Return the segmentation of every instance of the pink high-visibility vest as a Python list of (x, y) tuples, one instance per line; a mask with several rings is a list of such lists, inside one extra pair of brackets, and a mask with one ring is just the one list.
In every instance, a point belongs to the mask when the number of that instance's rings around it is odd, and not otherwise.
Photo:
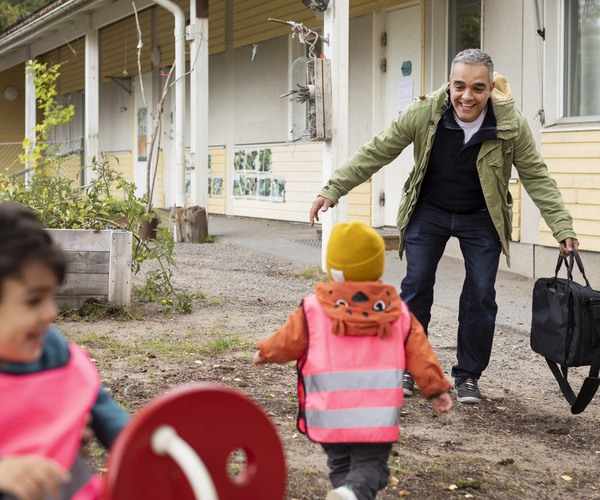
[(298, 428), (312, 440), (321, 443), (377, 442), (395, 442), (399, 437), (399, 415), (403, 400), (403, 376), (406, 365), (404, 344), (411, 327), (411, 318), (407, 307), (403, 302), (400, 316), (392, 325), (392, 336), (383, 340), (376, 336), (339, 336), (332, 333), (332, 323), (313, 294), (304, 299), (303, 308), (308, 330), (308, 341), (306, 354), (298, 361), (298, 392), (300, 404)]
[(53, 459), (75, 475), (65, 489), (72, 492), (70, 498), (78, 500), (91, 500), (97, 498), (102, 487), (102, 481), (100, 477), (92, 473), (78, 456), (78, 451), (87, 416), (97, 399), (100, 388), (100, 379), (98, 371), (85, 351), (76, 345), (70, 344), (70, 361), (62, 367), (35, 373), (19, 375), (0, 373), (0, 456), (23, 454), (35, 454)]

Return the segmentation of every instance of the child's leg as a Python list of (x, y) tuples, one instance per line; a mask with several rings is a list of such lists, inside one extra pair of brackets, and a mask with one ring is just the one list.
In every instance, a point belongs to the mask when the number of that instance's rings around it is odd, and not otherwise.
[(351, 461), (350, 454), (351, 445), (343, 443), (322, 443), (322, 447), (327, 455), (327, 464), (330, 470), (330, 480), (334, 488), (336, 488), (345, 484), (345, 479), (350, 470)]
[(350, 446), (350, 454), (351, 464), (349, 473), (346, 476), (342, 484), (351, 486), (353, 493), (357, 496), (358, 500), (370, 500), (374, 499), (378, 491), (384, 488), (388, 484), (390, 472), (388, 465), (388, 460), (392, 447), (392, 443), (355, 443)]

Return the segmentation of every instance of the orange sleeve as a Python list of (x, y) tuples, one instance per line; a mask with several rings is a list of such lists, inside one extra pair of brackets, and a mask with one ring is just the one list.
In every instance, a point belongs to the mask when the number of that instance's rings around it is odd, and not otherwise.
[(405, 346), (407, 367), (426, 399), (430, 398), (451, 390), (452, 386), (446, 378), (441, 366), (432, 348), (421, 324), (411, 313), (412, 324), (411, 325), (411, 331), (407, 339)]
[(287, 323), (266, 340), (262, 341), (257, 344), (260, 354), (268, 363), (285, 363), (299, 359), (305, 353), (307, 346), (307, 335), (306, 324), (303, 311), (300, 306), (288, 316)]

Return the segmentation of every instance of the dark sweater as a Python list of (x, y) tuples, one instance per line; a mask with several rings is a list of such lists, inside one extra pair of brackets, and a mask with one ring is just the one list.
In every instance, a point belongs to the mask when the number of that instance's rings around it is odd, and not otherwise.
[(464, 138), (464, 133), (454, 118), (453, 108), (449, 105), (438, 124), (437, 129), (419, 199), (437, 208), (454, 213), (469, 213), (484, 209), (486, 205), (476, 166), (476, 161), (482, 143), (488, 140), (496, 139), (496, 120), (491, 102), (489, 99), (486, 114), (480, 129), (473, 135), (467, 144), (463, 144)]

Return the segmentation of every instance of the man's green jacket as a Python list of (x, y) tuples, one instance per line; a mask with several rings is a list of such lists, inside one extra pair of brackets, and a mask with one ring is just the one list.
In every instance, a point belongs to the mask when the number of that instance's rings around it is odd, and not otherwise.
[[(512, 229), (512, 197), (508, 189), (512, 166), (516, 168), (521, 182), (538, 208), (557, 241), (576, 236), (573, 230), (571, 216), (564, 206), (561, 194), (554, 180), (550, 177), (545, 164), (536, 147), (531, 131), (523, 114), (515, 108), (508, 84), (501, 75), (495, 75), (496, 87), (492, 93), (491, 100), (497, 123), (497, 139), (483, 142), (476, 164), (487, 207), (499, 236), (508, 265), (510, 265), (509, 246)], [(344, 164), (334, 172), (328, 183), (319, 194), (335, 203), (352, 189), (367, 180), (380, 169), (392, 161), (410, 144), (414, 144), (414, 166), (403, 188), (397, 219), (400, 236), (400, 256), (404, 249), (403, 236), (419, 196), (439, 120), (450, 104), (448, 90), (450, 86), (446, 84), (435, 92), (415, 99), (388, 127), (361, 148)]]

